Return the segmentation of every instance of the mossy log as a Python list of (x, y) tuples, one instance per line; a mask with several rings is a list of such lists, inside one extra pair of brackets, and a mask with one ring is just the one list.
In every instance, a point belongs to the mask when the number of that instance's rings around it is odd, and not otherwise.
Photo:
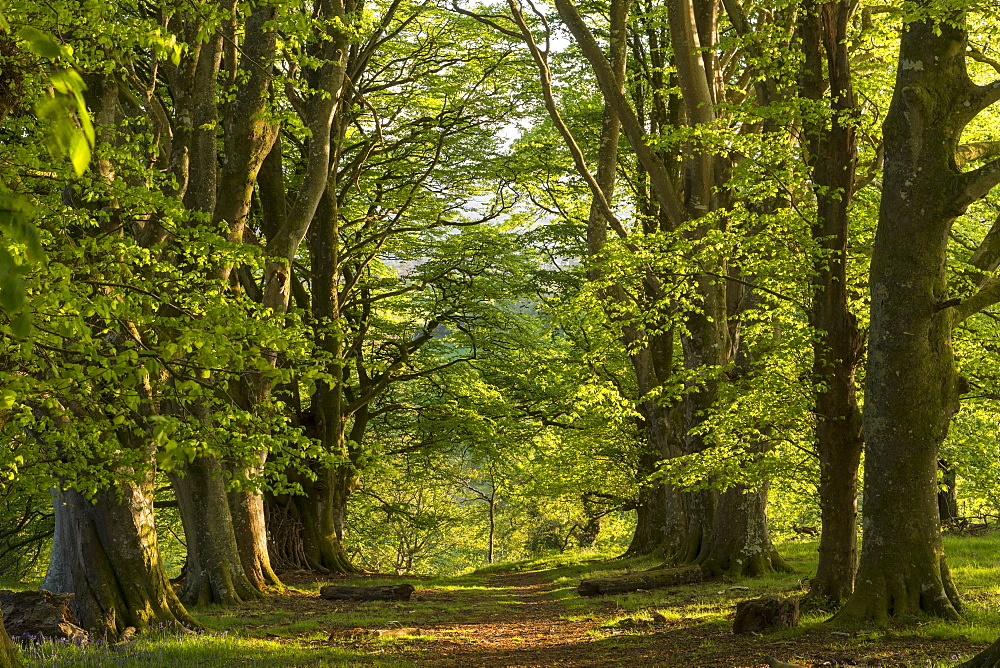
[(45, 590), (16, 592), (8, 590), (0, 590), (0, 605), (3, 609), (3, 626), (12, 638), (27, 637), (36, 638), (43, 637), (48, 640), (69, 640), (81, 643), (87, 642), (89, 638), (88, 632), (79, 626), (69, 604), (76, 594), (70, 593), (56, 594)]
[(400, 584), (387, 586), (339, 586), (335, 585), (325, 586), (320, 589), (320, 597), (327, 600), (366, 601), (409, 601), (415, 588), (409, 584)]
[(625, 593), (640, 590), (645, 590), (677, 585), (701, 582), (703, 578), (702, 570), (698, 565), (677, 568), (653, 570), (617, 577), (582, 580), (577, 588), (580, 596), (595, 596)]

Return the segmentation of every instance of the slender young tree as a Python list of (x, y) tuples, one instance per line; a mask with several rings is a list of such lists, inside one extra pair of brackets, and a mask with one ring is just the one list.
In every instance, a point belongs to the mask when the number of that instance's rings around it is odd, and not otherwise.
[(806, 120), (807, 141), (817, 207), (812, 235), (818, 249), (814, 272), (810, 323), (815, 330), (813, 381), (815, 385), (816, 445), (820, 463), (819, 495), (822, 522), (817, 573), (811, 584), (810, 595), (841, 603), (853, 592), (857, 558), (857, 482), (862, 448), (861, 415), (856, 396), (855, 376), (862, 345), (856, 319), (848, 307), (847, 251), (849, 236), (849, 210), (855, 186), (857, 142), (854, 126), (856, 111), (847, 30), (854, 8), (850, 2), (837, 2), (808, 4), (800, 16), (800, 30), (805, 57), (801, 95), (814, 101), (829, 100), (829, 113), (819, 112), (820, 120)]

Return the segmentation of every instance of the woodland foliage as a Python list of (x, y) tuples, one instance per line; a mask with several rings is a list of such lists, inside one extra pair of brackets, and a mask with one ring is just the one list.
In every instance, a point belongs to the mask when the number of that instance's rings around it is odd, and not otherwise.
[[(174, 576), (185, 559), (184, 478), (209, 465), (224, 481), (221, 494), (260, 500), (275, 567), (408, 572), (455, 571), (481, 563), (577, 549), (628, 549), (663, 489), (688, 511), (685, 543), (671, 534), (648, 549), (729, 572), (742, 564), (708, 553), (715, 509), (760, 494), (776, 536), (821, 526), (826, 455), (823, 399), (841, 386), (849, 410), (865, 412), (866, 338), (873, 322), (869, 289), (887, 163), (882, 124), (898, 96), (895, 73), (918, 65), (899, 59), (900, 28), (954, 31), (972, 83), (985, 89), (1000, 75), (990, 8), (935, 3), (689, 2), (505, 3), (327, 0), (312, 1), (7, 2), (0, 34), (0, 579), (30, 578), (44, 571), (54, 528), (50, 489), (73, 490), (90, 500), (134, 483), (155, 504), (161, 550)], [(997, 471), (998, 325), (993, 293), (998, 215), (996, 198), (986, 186), (945, 232), (940, 309), (978, 298), (947, 335), (961, 397), (933, 449), (943, 472), (956, 475), (960, 516), (1000, 516)], [(987, 103), (966, 123), (947, 166), (952, 172), (996, 169), (997, 110)], [(833, 285), (841, 292), (840, 317), (855, 339), (841, 385), (822, 355), (831, 345), (816, 305)], [(843, 137), (845, 188), (823, 176), (837, 136)], [(836, 244), (824, 225), (838, 215), (844, 226)], [(756, 552), (771, 548), (765, 522)]]

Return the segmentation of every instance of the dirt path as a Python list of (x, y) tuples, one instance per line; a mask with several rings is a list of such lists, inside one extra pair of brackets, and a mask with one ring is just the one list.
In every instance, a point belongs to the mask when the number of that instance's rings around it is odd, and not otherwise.
[[(448, 625), (456, 632), (454, 639), (435, 641), (431, 656), (419, 658), (417, 664), (434, 665), (475, 666), (482, 668), (513, 666), (601, 666), (613, 663), (601, 652), (593, 652), (593, 638), (587, 634), (596, 627), (593, 621), (570, 621), (571, 615), (563, 614), (556, 603), (545, 596), (554, 589), (545, 574), (534, 573), (491, 576), (486, 583), (489, 589), (481, 593), (484, 613), (472, 616), (464, 622)], [(433, 601), (433, 593), (428, 592), (427, 599)], [(597, 607), (609, 608), (607, 604)]]
[[(545, 666), (658, 666), (684, 668), (762, 666), (766, 655), (808, 666), (920, 666), (953, 664), (958, 655), (974, 653), (979, 647), (961, 639), (942, 640), (888, 635), (877, 638), (822, 631), (787, 638), (733, 635), (726, 623), (681, 617), (653, 622), (648, 609), (623, 610), (613, 598), (567, 599), (565, 585), (559, 597), (550, 572), (486, 575), (480, 586), (463, 589), (440, 589), (418, 585), (414, 602), (397, 605), (399, 619), (388, 624), (421, 628), (424, 637), (379, 644), (361, 641), (350, 643), (355, 649), (372, 657), (389, 655), (422, 666), (456, 666), (476, 668), (523, 668)], [(688, 593), (682, 588), (664, 593), (664, 597), (683, 597)], [(351, 603), (340, 608), (346, 612), (374, 604)]]

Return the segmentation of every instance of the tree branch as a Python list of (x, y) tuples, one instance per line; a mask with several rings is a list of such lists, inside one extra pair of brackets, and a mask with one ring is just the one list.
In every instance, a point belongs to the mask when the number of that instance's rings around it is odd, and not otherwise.
[(552, 120), (570, 151), (578, 172), (588, 184), (596, 203), (614, 231), (623, 240), (627, 240), (628, 235), (622, 224), (614, 214), (602, 188), (588, 167), (583, 153), (569, 129), (564, 123), (556, 105), (551, 83), (551, 75), (546, 58), (547, 52), (543, 53), (536, 43), (520, 9), (514, 0), (507, 0), (515, 22), (521, 30), (521, 37), (528, 46), (539, 72), (546, 107)]
[(957, 198), (957, 203), (963, 210), (971, 204), (984, 196), (994, 187), (1000, 183), (1000, 159), (996, 159), (975, 170), (961, 174), (958, 179), (959, 185), (959, 194)]
[(1000, 157), (1000, 141), (990, 141), (988, 142), (977, 142), (961, 145), (956, 152), (955, 158), (956, 163), (959, 167), (971, 163), (979, 162)]
[(593, 69), (605, 100), (614, 108), (622, 123), (622, 128), (642, 166), (646, 170), (658, 202), (660, 203), (672, 225), (678, 226), (687, 220), (688, 216), (678, 194), (678, 190), (662, 162), (645, 142), (646, 132), (624, 94), (618, 89), (615, 75), (600, 46), (570, 0), (556, 0), (555, 4), (564, 22), (576, 39), (579, 46)]
[(993, 276), (984, 281), (979, 291), (971, 297), (955, 305), (953, 313), (954, 317), (953, 326), (958, 324), (973, 315), (995, 304), (1000, 301), (1000, 277)]
[(982, 86), (973, 86), (973, 90), (969, 100), (971, 107), (970, 111), (974, 116), (996, 102), (1000, 101), (1000, 79), (989, 84)]
[(967, 52), (967, 55), (974, 60), (989, 65), (1000, 74), (1000, 62), (987, 56), (977, 48), (970, 46)]
[[(1000, 215), (995, 220), (988, 233), (970, 258), (969, 263), (970, 264), (983, 272), (991, 272), (1000, 267)], [(982, 284), (982, 279), (976, 282)]]

